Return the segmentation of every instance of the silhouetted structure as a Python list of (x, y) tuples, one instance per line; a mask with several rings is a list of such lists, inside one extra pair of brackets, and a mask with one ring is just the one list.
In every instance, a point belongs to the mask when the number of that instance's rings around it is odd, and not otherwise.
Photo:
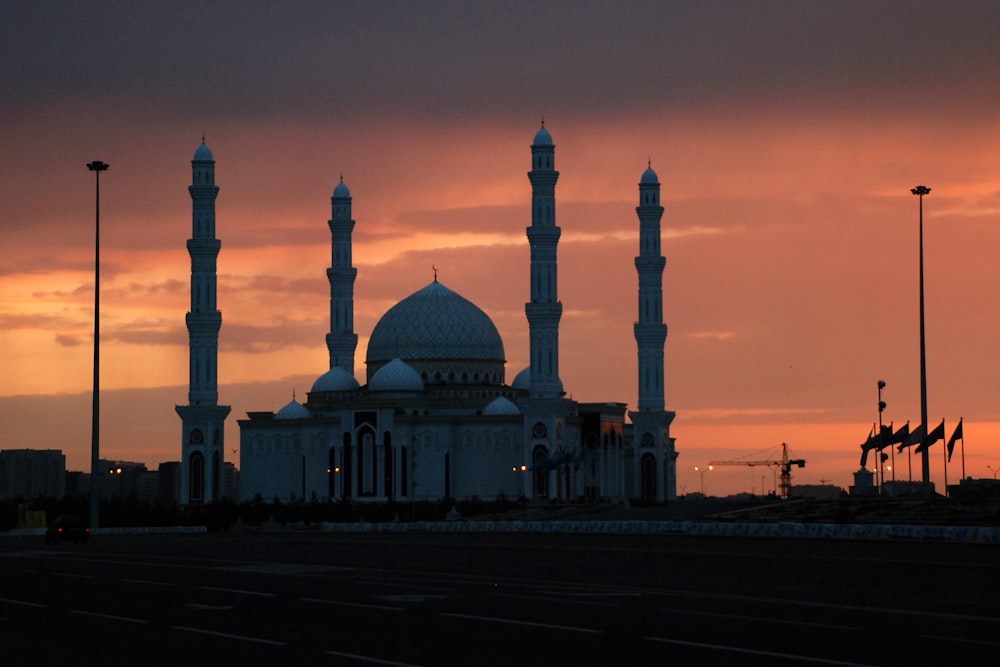
[(218, 339), (222, 318), (217, 306), (217, 258), (222, 244), (215, 235), (215, 201), (220, 189), (215, 184), (215, 160), (203, 139), (192, 160), (192, 184), (189, 189), (193, 207), (193, 233), (187, 244), (191, 262), (191, 309), (185, 318), (189, 336), (189, 404), (175, 408), (182, 421), (182, 457), (180, 499), (181, 504), (211, 502), (221, 498), (224, 457), (224, 423), (231, 407), (218, 405)]
[(352, 196), (341, 178), (331, 197), (330, 333), (326, 336), (330, 369), (315, 381), (304, 404), (294, 399), (276, 412), (252, 412), (241, 421), (240, 497), (403, 501), (475, 498), (611, 499), (640, 498), (652, 502), (675, 498), (674, 441), (668, 431), (674, 413), (663, 410), (663, 347), (666, 335), (662, 314), (659, 179), (647, 168), (639, 185), (640, 256), (635, 260), (639, 278), (639, 322), (635, 327), (640, 369), (640, 408), (632, 413), (633, 425), (626, 424), (626, 404), (618, 402), (580, 403), (567, 398), (559, 373), (559, 325), (562, 309), (557, 290), (557, 248), (561, 230), (555, 223), (555, 146), (543, 125), (531, 144), (531, 224), (526, 231), (530, 247), (530, 301), (524, 305), (530, 333), (530, 365), (506, 384), (504, 343), (488, 314), (435, 279), (389, 309), (374, 327), (366, 350), (367, 382), (362, 386), (353, 375), (357, 337), (353, 329)]

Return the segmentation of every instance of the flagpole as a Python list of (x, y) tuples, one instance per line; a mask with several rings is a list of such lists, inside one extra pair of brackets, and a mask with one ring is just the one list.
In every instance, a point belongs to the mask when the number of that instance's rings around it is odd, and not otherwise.
[(911, 448), (907, 446), (908, 475), (908, 483), (912, 486), (912, 461)]
[[(946, 446), (942, 447), (944, 460), (944, 476), (945, 496), (948, 497), (948, 478), (947, 469), (948, 465), (947, 446), (945, 441), (945, 445)], [(944, 419), (942, 419), (942, 425), (944, 425)], [(943, 434), (947, 430), (943, 429)]]
[[(879, 380), (877, 383), (878, 403), (877, 401), (878, 413), (878, 435), (879, 439), (878, 444), (882, 444), (881, 438), (883, 437), (882, 429), (883, 425), (882, 417), (886, 404), (882, 399), (882, 391), (886, 385), (885, 380)], [(882, 459), (882, 449), (880, 446), (876, 451), (877, 456), (876, 461), (876, 469), (879, 488), (879, 495), (882, 495), (884, 484), (884, 465)]]
[[(961, 441), (961, 448), (962, 470), (962, 480), (966, 479), (965, 459), (964, 448), (964, 425), (963, 427)], [(960, 418), (960, 424), (964, 424), (963, 423), (964, 418)]]
[[(930, 193), (931, 189), (923, 185), (919, 185), (911, 189), (911, 193), (919, 197), (919, 293), (920, 301), (919, 305), (920, 371), (921, 399), (921, 421), (924, 425), (926, 434), (928, 427), (927, 391), (926, 368), (925, 321), (924, 294), (924, 259), (923, 222), (923, 196)], [(924, 496), (930, 496), (930, 472), (929, 453), (926, 447), (921, 454), (922, 467), (923, 491)]]

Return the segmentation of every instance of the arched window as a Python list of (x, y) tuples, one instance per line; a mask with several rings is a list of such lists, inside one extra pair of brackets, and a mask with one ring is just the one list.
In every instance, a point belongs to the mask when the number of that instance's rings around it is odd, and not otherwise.
[(189, 462), (189, 502), (194, 503), (199, 503), (204, 501), (204, 455), (200, 452), (193, 452), (190, 457)]
[(533, 497), (540, 498), (544, 498), (548, 497), (549, 460), (547, 448), (540, 445), (534, 448), (532, 455), (533, 470), (532, 471), (532, 491)]
[(646, 453), (641, 460), (641, 496), (644, 501), (656, 501), (656, 468), (655, 457), (651, 454)]

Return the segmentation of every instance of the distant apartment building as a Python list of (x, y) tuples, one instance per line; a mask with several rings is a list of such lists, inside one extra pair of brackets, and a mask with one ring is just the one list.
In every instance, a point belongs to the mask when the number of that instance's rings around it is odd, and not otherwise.
[(145, 464), (126, 461), (114, 461), (101, 459), (98, 465), (98, 488), (101, 499), (140, 497), (140, 481), (148, 472)]
[(66, 484), (66, 459), (61, 450), (8, 449), (0, 451), (0, 499), (31, 499), (41, 497), (61, 498), (65, 494)]
[(158, 469), (158, 496), (161, 502), (170, 505), (179, 502), (180, 495), (181, 475), (181, 461), (172, 461), (170, 462), (160, 462)]

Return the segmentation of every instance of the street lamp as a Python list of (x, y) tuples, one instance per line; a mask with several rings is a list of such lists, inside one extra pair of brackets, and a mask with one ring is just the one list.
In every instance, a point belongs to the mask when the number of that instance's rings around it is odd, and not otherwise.
[(100, 358), (99, 354), (100, 290), (100, 263), (99, 259), (100, 237), (100, 190), (99, 183), (100, 173), (108, 169), (109, 165), (100, 161), (93, 161), (86, 165), (89, 171), (94, 172), (95, 178), (95, 287), (94, 324), (93, 375), (92, 404), (92, 423), (91, 446), (92, 451), (90, 495), (90, 526), (93, 533), (99, 528), (99, 494), (98, 483), (99, 467), (99, 376)]
[[(878, 434), (880, 439), (882, 437), (883, 423), (882, 419), (884, 410), (887, 406), (886, 402), (882, 399), (882, 391), (886, 386), (885, 380), (878, 380), (877, 384), (878, 394), (878, 400), (877, 404), (878, 410), (878, 421), (879, 429)], [(881, 447), (877, 451), (878, 455), (876, 463), (877, 474), (881, 469), (881, 477), (876, 477), (881, 494), (881, 489), (884, 484), (884, 464), (883, 466)], [(880, 441), (879, 442), (880, 445), (885, 444)]]
[[(702, 498), (706, 497), (705, 496), (704, 477), (706, 470), (699, 467), (698, 465), (693, 468), (700, 473), (701, 493)], [(714, 466), (708, 466), (707, 470), (712, 470)]]
[[(919, 185), (911, 189), (911, 193), (919, 197), (919, 288), (920, 346), (921, 417), (926, 434), (928, 427), (926, 372), (925, 321), (924, 298), (924, 254), (923, 231), (923, 197), (931, 192), (930, 188), (923, 185)], [(924, 487), (924, 494), (929, 496), (930, 471), (929, 448), (924, 447), (922, 451), (922, 472)]]

